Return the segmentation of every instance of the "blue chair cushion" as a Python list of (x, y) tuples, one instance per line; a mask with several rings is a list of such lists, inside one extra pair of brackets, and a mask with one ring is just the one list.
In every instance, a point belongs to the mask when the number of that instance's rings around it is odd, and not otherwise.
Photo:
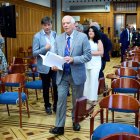
[(137, 93), (138, 91), (138, 89), (134, 88), (114, 88), (113, 90), (114, 92), (123, 93), (129, 93), (127, 94), (131, 93), (129, 94), (133, 93)]
[(131, 110), (121, 109), (109, 108), (109, 110), (119, 112), (132, 113), (134, 113), (134, 110)]
[(93, 133), (92, 138), (92, 140), (100, 140), (100, 139), (112, 134), (122, 133), (123, 132), (129, 133), (137, 135), (139, 135), (139, 132), (138, 128), (137, 128), (133, 126), (128, 124), (114, 123), (105, 123), (103, 124), (102, 124), (98, 127), (97, 127)]
[(34, 89), (42, 89), (42, 80), (36, 80), (34, 81), (30, 81), (25, 83), (25, 88)]
[(130, 67), (136, 71), (138, 71), (139, 68), (137, 67)]
[[(4, 92), (6, 93), (1, 93), (0, 96), (0, 104), (17, 104), (19, 100), (18, 96), (18, 92)], [(24, 102), (27, 98), (25, 93), (21, 93), (22, 101)]]
[(12, 87), (19, 87), (19, 83), (5, 83), (5, 86)]
[(138, 77), (136, 76), (119, 76), (122, 78), (129, 78), (136, 79)]

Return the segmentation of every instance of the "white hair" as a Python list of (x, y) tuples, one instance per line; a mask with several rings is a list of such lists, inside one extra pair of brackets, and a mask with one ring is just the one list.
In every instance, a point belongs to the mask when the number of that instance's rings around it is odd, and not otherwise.
[(67, 15), (65, 16), (64, 16), (62, 20), (65, 18), (70, 18), (72, 20), (70, 20), (73, 25), (75, 23), (75, 19), (71, 16)]

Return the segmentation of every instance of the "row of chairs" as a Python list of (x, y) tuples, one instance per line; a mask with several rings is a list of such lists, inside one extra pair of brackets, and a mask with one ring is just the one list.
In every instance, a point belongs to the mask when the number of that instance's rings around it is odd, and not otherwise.
[[(75, 116), (75, 120), (77, 123), (81, 121), (82, 121), (89, 116), (90, 116), (90, 136), (91, 140), (126, 140), (124, 139), (131, 140), (140, 140), (140, 130), (139, 132), (140, 124), (140, 104), (139, 100), (140, 88), (140, 61), (139, 56), (140, 56), (137, 52), (138, 55), (133, 54), (132, 59), (127, 59), (127, 61), (125, 61), (119, 65), (113, 67), (117, 68), (114, 74), (109, 74), (108, 73), (107, 78), (111, 79), (111, 88), (106, 92), (109, 92), (105, 95), (109, 95), (99, 101), (99, 109), (95, 111), (91, 112), (90, 111), (87, 107), (87, 99), (84, 97), (80, 99), (77, 100)], [(115, 112), (132, 113), (136, 114), (135, 115), (135, 120), (134, 122), (135, 126), (126, 123), (126, 124), (115, 122)], [(95, 129), (94, 130), (94, 125), (96, 120), (96, 116), (100, 116), (100, 118), (101, 124)], [(113, 121), (109, 122), (109, 112), (113, 113), (112, 114), (112, 120)], [(134, 96), (130, 95), (134, 93)], [(134, 51), (131, 52), (135, 53)], [(128, 119), (129, 121), (129, 118), (125, 118)], [(136, 97), (137, 94), (137, 99)]]
[[(23, 59), (21, 58), (14, 58), (8, 69), (8, 73), (6, 76), (2, 77), (1, 78), (1, 84), (0, 93), (1, 91), (0, 98), (0, 104), (6, 104), (7, 108), (8, 114), (10, 117), (10, 113), (8, 105), (10, 104), (14, 104), (19, 106), (19, 126), (22, 127), (22, 106), (25, 104), (27, 111), (28, 117), (30, 117), (28, 103), (28, 89), (35, 89), (36, 97), (37, 101), (38, 100), (37, 89), (42, 89), (42, 81), (39, 79), (36, 80), (36, 77), (40, 78), (39, 77), (36, 67), (36, 62), (34, 58), (30, 60), (30, 63), (24, 63)], [(7, 91), (7, 87), (11, 87), (11, 91)], [(12, 88), (18, 88), (18, 91), (12, 90)]]
[[(138, 50), (131, 50), (131, 53), (129, 57), (128, 53), (124, 59), (128, 61), (125, 61), (118, 66), (113, 67), (117, 68), (114, 74), (109, 74), (106, 76), (112, 80), (111, 85), (111, 89), (112, 91), (107, 95), (109, 96), (105, 97), (99, 101), (99, 105), (100, 109), (96, 111), (91, 114), (90, 123), (90, 135), (92, 140), (116, 140), (114, 139), (121, 140), (126, 140), (124, 139), (131, 140), (140, 140), (140, 116), (140, 111), (139, 113), (140, 107), (139, 97), (140, 91), (140, 51)], [(126, 124), (115, 122), (114, 117), (114, 112), (118, 111), (116, 112), (130, 113), (134, 113), (135, 115), (135, 126), (128, 124)], [(101, 124), (94, 130), (94, 122), (96, 117), (100, 112), (100, 116)], [(108, 122), (108, 114), (111, 110), (112, 114), (112, 122), (114, 123)], [(134, 98), (131, 94), (137, 95), (137, 99), (135, 95)]]
[[(90, 116), (90, 134), (91, 140), (100, 140), (105, 137), (113, 134), (125, 132), (136, 135), (139, 135), (139, 128), (138, 130), (139, 122), (139, 114), (140, 104), (138, 100), (132, 96), (120, 93), (123, 89), (125, 90), (127, 89), (126, 85), (130, 79), (130, 78), (119, 78), (112, 81), (111, 86), (112, 89), (108, 95), (99, 101), (99, 109), (95, 111), (88, 109), (87, 108), (87, 101), (86, 97), (83, 97), (77, 100), (76, 107), (75, 115), (75, 119), (76, 123), (80, 123), (78, 122), (82, 121), (89, 116)], [(115, 121), (114, 117), (115, 117), (114, 113), (115, 111), (119, 112), (130, 113), (134, 113), (135, 115), (135, 127), (132, 125), (128, 124), (124, 124), (116, 122)], [(101, 124), (95, 129), (94, 128), (95, 120), (96, 122), (96, 116), (99, 115), (100, 117)], [(112, 119), (112, 123), (108, 121), (109, 114), (108, 114), (110, 111), (113, 112)], [(120, 87), (121, 91), (114, 94), (114, 91), (118, 90)], [(132, 84), (133, 85), (134, 83), (132, 81), (136, 80), (135, 79), (131, 79), (132, 80), (130, 85)], [(138, 92), (140, 92), (140, 85), (139, 83)], [(130, 119), (128, 118), (127, 118), (128, 120)], [(112, 93), (113, 91), (113, 95)]]

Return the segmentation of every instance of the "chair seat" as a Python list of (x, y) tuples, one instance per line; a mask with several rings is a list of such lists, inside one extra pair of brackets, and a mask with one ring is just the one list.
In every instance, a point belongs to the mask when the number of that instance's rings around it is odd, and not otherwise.
[(106, 136), (113, 134), (115, 134), (125, 132), (132, 134), (139, 135), (139, 131), (138, 128), (137, 128), (133, 126), (128, 124), (114, 123), (105, 123), (96, 128), (94, 132), (93, 131), (92, 140), (100, 140), (100, 139), (105, 137)]
[(25, 83), (25, 88), (36, 89), (42, 89), (42, 80), (36, 80), (34, 81), (30, 81)]
[(138, 89), (134, 88), (114, 88), (113, 90), (114, 92), (123, 93), (128, 93), (126, 94), (131, 93), (129, 94), (133, 93), (137, 93), (138, 91)]
[[(18, 94), (18, 92), (6, 92), (1, 94), (0, 95), (0, 104), (17, 104), (19, 99)], [(22, 101), (24, 102), (26, 99), (26, 94), (25, 93), (21, 93)]]

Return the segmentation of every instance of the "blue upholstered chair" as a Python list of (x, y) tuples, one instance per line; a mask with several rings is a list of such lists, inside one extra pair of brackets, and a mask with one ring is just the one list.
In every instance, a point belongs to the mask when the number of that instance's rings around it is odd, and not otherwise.
[[(0, 104), (4, 104), (7, 105), (8, 116), (9, 115), (10, 117), (9, 107), (8, 107), (9, 104), (16, 105), (18, 104), (19, 108), (19, 115), (20, 123), (20, 127), (22, 127), (22, 104), (25, 103), (26, 103), (26, 106), (28, 117), (30, 117), (29, 112), (28, 103), (25, 87), (24, 88), (25, 76), (22, 74), (18, 73), (16, 74), (9, 74), (4, 77), (2, 77), (1, 82), (1, 86), (0, 90), (1, 88), (0, 100)], [(5, 84), (8, 83), (18, 84), (18, 91), (11, 91), (9, 92), (5, 90)]]
[(101, 139), (102, 140), (140, 140), (140, 136), (131, 134), (129, 133), (120, 133), (116, 134), (110, 135), (106, 137)]
[[(115, 74), (119, 76), (119, 77), (123, 77), (126, 78), (124, 77), (129, 78), (137, 79), (138, 77), (137, 78), (138, 74), (137, 76), (138, 72), (137, 71), (130, 67), (121, 67), (115, 71)], [(138, 69), (137, 68), (137, 70), (138, 70)]]
[[(90, 135), (92, 140), (99, 140), (105, 137), (113, 134), (122, 133), (124, 132), (133, 134), (138, 135), (139, 135), (138, 122), (139, 111), (140, 105), (139, 101), (133, 97), (128, 95), (120, 94), (115, 94), (104, 97), (99, 103), (99, 105), (100, 109), (96, 111), (95, 110), (91, 116), (90, 121)], [(113, 109), (126, 110), (135, 114), (135, 126), (129, 124), (121, 123), (115, 122), (117, 123), (108, 122), (104, 122), (104, 110), (107, 110), (109, 109)], [(100, 115), (101, 125), (99, 125), (94, 131), (94, 122), (95, 118), (100, 112)], [(107, 118), (108, 116), (108, 111), (106, 113)], [(123, 119), (125, 119), (124, 117)]]
[[(38, 100), (38, 96), (37, 91), (39, 88), (41, 91), (42, 87), (42, 80), (39, 79), (39, 72), (38, 74), (36, 64), (34, 64), (32, 63), (30, 67), (31, 69), (30, 75), (28, 72), (28, 76), (30, 77), (31, 75), (32, 79), (31, 81), (27, 81), (25, 84), (25, 86), (27, 90), (30, 89), (35, 89), (36, 97), (37, 101)], [(36, 81), (37, 76), (38, 78)]]
[(137, 98), (137, 100), (139, 100), (140, 88), (140, 82), (139, 84), (138, 80), (132, 78), (122, 77), (123, 78), (114, 79), (111, 84), (111, 86), (113, 94), (120, 93), (127, 94), (131, 95), (129, 94), (136, 94)]
[(30, 89), (35, 89), (36, 97), (37, 101), (38, 100), (38, 96), (37, 91), (38, 89), (42, 89), (42, 80), (33, 80), (31, 81), (27, 81), (25, 84), (25, 86), (27, 90)]

